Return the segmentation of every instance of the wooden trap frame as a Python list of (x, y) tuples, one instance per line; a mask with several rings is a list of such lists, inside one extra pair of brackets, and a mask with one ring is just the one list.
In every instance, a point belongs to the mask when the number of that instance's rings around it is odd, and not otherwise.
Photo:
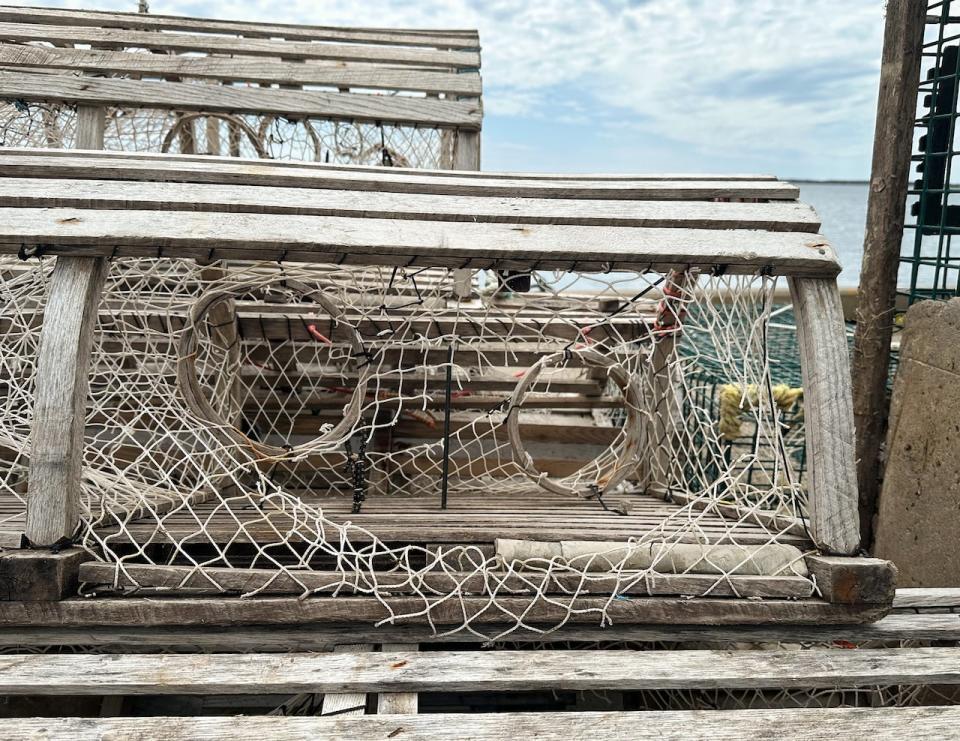
[[(847, 358), (833, 252), (792, 185), (763, 177), (505, 175), (250, 161), (192, 154), (258, 129), (237, 116), (249, 114), (433, 126), (447, 167), (477, 167), (479, 117), (479, 76), (449, 74), (480, 63), (470, 34), (350, 32), (385, 47), (331, 44), (333, 29), (260, 29), (288, 40), (203, 40), (206, 57), (130, 54), (117, 47), (195, 51), (187, 20), (3, 8), (0, 39), (101, 45), (108, 51), (2, 44), (0, 78), (0, 96), (19, 101), (78, 105), (73, 143), (85, 150), (103, 148), (106, 110), (171, 109), (179, 117), (160, 139), (180, 156), (11, 149), (0, 153), (0, 247), (28, 263), (3, 268), (13, 310), (4, 329), (21, 365), (5, 369), (33, 407), (26, 424), (15, 412), (24, 402), (9, 396), (8, 489), (26, 488), (26, 520), (9, 519), (10, 545), (82, 546), (55, 557), (36, 550), (0, 558), (11, 580), (10, 600), (61, 598), (79, 578), (99, 599), (0, 605), (6, 624), (248, 623), (413, 621), (485, 635), (597, 622), (655, 623), (862, 622), (884, 614), (892, 597), (892, 566), (855, 556), (859, 543)], [(777, 462), (762, 485), (743, 486), (735, 466), (713, 480), (691, 475), (695, 454), (715, 443), (714, 422), (690, 411), (686, 375), (704, 346), (742, 370), (743, 414), (762, 430)], [(764, 337), (775, 280), (789, 281), (800, 337), (809, 470), (805, 492), (791, 481), (769, 393)], [(338, 92), (204, 86), (169, 78), (238, 79), (243, 70), (254, 83), (338, 86)], [(51, 73), (50, 68), (161, 79), (132, 81)], [(392, 87), (424, 97), (344, 92), (341, 87)], [(379, 62), (348, 71), (310, 59)], [(195, 113), (207, 114), (203, 149)]]

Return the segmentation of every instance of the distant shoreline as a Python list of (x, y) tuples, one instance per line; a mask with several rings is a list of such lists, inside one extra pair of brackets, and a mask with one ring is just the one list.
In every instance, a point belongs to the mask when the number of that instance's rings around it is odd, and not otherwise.
[(825, 180), (807, 179), (802, 179), (786, 178), (787, 181), (795, 184), (840, 185), (869, 185), (869, 180), (835, 180), (829, 179)]

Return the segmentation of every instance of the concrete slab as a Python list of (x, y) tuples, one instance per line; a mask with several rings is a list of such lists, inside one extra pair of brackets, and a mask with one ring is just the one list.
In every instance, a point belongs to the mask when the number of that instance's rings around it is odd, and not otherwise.
[(899, 569), (898, 587), (960, 587), (960, 298), (946, 302), (921, 302), (908, 311), (902, 340), (900, 365), (894, 385), (887, 445), (887, 460), (875, 531), (873, 555), (893, 561)]

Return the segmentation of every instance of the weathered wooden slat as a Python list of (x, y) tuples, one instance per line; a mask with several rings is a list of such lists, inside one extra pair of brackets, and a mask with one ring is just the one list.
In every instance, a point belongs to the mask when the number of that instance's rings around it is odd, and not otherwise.
[[(99, 650), (130, 653), (155, 651), (157, 647), (176, 652), (217, 651), (236, 652), (240, 651), (277, 652), (329, 650), (332, 646), (358, 640), (370, 641), (450, 643), (464, 641), (464, 634), (435, 635), (428, 626), (398, 625), (375, 628), (346, 623), (341, 625), (272, 626), (268, 631), (261, 626), (228, 628), (181, 625), (174, 627), (142, 627), (133, 625), (41, 628), (9, 627), (0, 632), (0, 647), (96, 646)], [(618, 623), (607, 627), (567, 626), (562, 630), (549, 633), (520, 629), (510, 633), (504, 640), (525, 643), (548, 643), (573, 641), (690, 642), (813, 642), (828, 645), (839, 641), (844, 646), (885, 642), (895, 645), (902, 641), (960, 641), (960, 614), (891, 614), (874, 623), (858, 625), (811, 624), (745, 625), (637, 625)], [(490, 634), (514, 625), (489, 626)]]
[[(55, 48), (14, 44), (0, 44), (0, 65), (11, 68), (42, 68), (52, 70), (76, 70), (88, 72), (252, 82), (263, 84), (298, 85), (321, 85), (341, 88), (356, 88), (479, 96), (482, 86), (479, 74), (475, 72), (457, 74), (410, 68), (391, 68), (379, 66), (349, 66), (345, 63), (311, 64), (260, 59), (163, 55), (89, 49)], [(35, 80), (35, 86), (42, 88), (42, 80)]]
[(50, 177), (58, 179), (96, 179), (145, 180), (151, 182), (201, 182), (225, 184), (333, 189), (517, 198), (563, 198), (629, 200), (691, 200), (755, 198), (767, 200), (794, 200), (800, 195), (796, 186), (772, 179), (734, 180), (706, 176), (672, 179), (664, 177), (638, 176), (614, 179), (561, 176), (538, 178), (463, 171), (421, 171), (412, 169), (325, 165), (301, 162), (242, 160), (184, 155), (89, 152), (80, 153), (64, 150), (5, 149), (0, 152), (3, 175), (9, 177)]
[(897, 590), (894, 598), (893, 609), (955, 608), (960, 608), (960, 588), (903, 588)]
[[(68, 256), (57, 261), (51, 276), (46, 309), (51, 320), (43, 323), (34, 382), (34, 414), (32, 424), (25, 537), (33, 546), (50, 546), (72, 537), (79, 523), (81, 473), (83, 457), (85, 413), (89, 383), (89, 363), (100, 295), (109, 270), (109, 263), (101, 257), (75, 258)], [(80, 106), (77, 112), (77, 145), (89, 148), (102, 147), (104, 132), (104, 110), (98, 107)]]
[[(417, 714), (419, 702), (418, 694), (414, 692), (400, 693), (387, 692), (378, 694), (377, 714), (381, 715), (402, 714)], [(394, 643), (384, 643), (382, 647), (382, 651), (389, 654), (404, 652), (416, 652), (418, 648), (417, 644)]]
[(94, 741), (112, 737), (138, 741), (160, 737), (172, 740), (227, 737), (241, 740), (258, 741), (267, 738), (283, 741), (312, 738), (390, 738), (400, 736), (406, 741), (434, 741), (439, 738), (463, 737), (465, 730), (473, 741), (507, 741), (511, 739), (534, 738), (546, 741), (565, 741), (572, 738), (602, 738), (614, 741), (686, 741), (692, 738), (737, 741), (747, 738), (791, 738), (809, 741), (831, 741), (839, 737), (865, 737), (881, 741), (900, 741), (904, 738), (950, 738), (960, 721), (960, 707), (927, 707), (919, 708), (868, 708), (713, 711), (573, 712), (564, 714), (535, 712), (513, 713), (400, 715), (352, 717), (249, 717), (49, 718), (11, 719), (0, 722), (0, 739), (19, 741), (25, 738)]
[(0, 21), (16, 23), (53, 23), (69, 26), (84, 26), (140, 30), (171, 31), (192, 31), (200, 33), (236, 34), (248, 38), (280, 38), (294, 40), (325, 41), (345, 41), (357, 43), (391, 44), (413, 46), (431, 46), (448, 49), (477, 49), (480, 38), (475, 30), (353, 28), (235, 21), (152, 14), (106, 12), (82, 10), (0, 6)]
[[(355, 692), (342, 692), (332, 689), (315, 690), (311, 688), (304, 690), (295, 690), (295, 692), (302, 692), (323, 693), (321, 716), (346, 715), (364, 715), (367, 700), (365, 691)], [(371, 652), (374, 647), (370, 644), (346, 644), (335, 647), (331, 657), (342, 657), (353, 658), (354, 655), (361, 655)], [(256, 691), (264, 691), (263, 687)]]
[(202, 52), (251, 56), (263, 56), (286, 59), (323, 60), (437, 67), (477, 69), (480, 65), (480, 56), (478, 51), (407, 48), (391, 45), (319, 43), (180, 33), (158, 33), (128, 29), (115, 29), (94, 27), (0, 22), (0, 39), (19, 42), (44, 41), (57, 45), (70, 44), (88, 44), (96, 48), (136, 48), (180, 52)]
[[(421, 528), (377, 523), (365, 523), (361, 531), (358, 525), (348, 533), (352, 544), (371, 543), (374, 536), (383, 542), (408, 545), (456, 542), (465, 545), (492, 543), (499, 537), (524, 538), (548, 541), (573, 540), (584, 535), (584, 528), (575, 524), (511, 526), (503, 523)], [(155, 523), (130, 524), (111, 536), (111, 542), (117, 545), (127, 543), (140, 545), (177, 544), (183, 547), (213, 543), (221, 545), (276, 539), (276, 527), (264, 523), (247, 523), (242, 527), (225, 523), (219, 526), (213, 525), (202, 528), (174, 522), (159, 529)], [(620, 529), (611, 528), (590, 533), (593, 539), (614, 543), (653, 532), (664, 533), (674, 542), (683, 543), (761, 545), (770, 541), (770, 534), (758, 529), (719, 529), (712, 531), (705, 527), (694, 529), (677, 524), (663, 528), (652, 523), (645, 527), (623, 525)], [(304, 535), (294, 532), (285, 537), (286, 543), (297, 544), (304, 542)], [(778, 542), (789, 544), (804, 544), (805, 540), (792, 536), (784, 536)], [(103, 535), (112, 534), (112, 528), (106, 526), (97, 530)], [(434, 480), (439, 477), (439, 468), (434, 463), (431, 467)], [(563, 469), (553, 470), (546, 468), (553, 475), (568, 472)], [(574, 460), (570, 468), (579, 468), (583, 462)], [(458, 461), (451, 463), (456, 474)], [(285, 520), (283, 524), (289, 526), (291, 521)]]
[(821, 221), (808, 205), (786, 201), (770, 203), (717, 203), (701, 201), (616, 201), (457, 196), (410, 193), (369, 192), (361, 199), (349, 191), (329, 190), (322, 193), (281, 187), (182, 183), (153, 183), (106, 180), (73, 180), (66, 189), (62, 180), (44, 178), (1, 177), (0, 182), (0, 207), (63, 207), (286, 214), (498, 223), (724, 229), (752, 229), (817, 233)]
[[(88, 583), (114, 585), (123, 588), (147, 587), (168, 590), (200, 590), (213, 594), (227, 590), (246, 592), (257, 590), (258, 594), (299, 594), (307, 590), (325, 593), (349, 594), (375, 587), (397, 594), (438, 590), (440, 594), (455, 588), (460, 593), (486, 593), (488, 574), (466, 572), (435, 572), (410, 577), (396, 572), (318, 572), (298, 571), (288, 573), (266, 569), (204, 568), (202, 572), (188, 566), (152, 566), (124, 565), (118, 570), (115, 565), (104, 563), (89, 563), (81, 565), (80, 580)], [(569, 594), (579, 589), (598, 594), (617, 592), (626, 595), (696, 595), (783, 598), (804, 598), (812, 595), (813, 583), (802, 577), (758, 577), (742, 576), (722, 577), (692, 574), (666, 575), (607, 577), (584, 580), (578, 573), (558, 571), (548, 576), (534, 572), (511, 575), (492, 573), (489, 578), (497, 587), (497, 595), (528, 591), (548, 582), (548, 592)]]
[[(540, 173), (518, 172), (479, 172), (464, 170), (452, 173), (450, 169), (428, 169), (415, 168), (415, 174), (420, 177), (438, 176), (448, 178), (454, 175), (459, 179), (488, 180), (532, 180), (544, 182), (556, 181), (609, 183), (626, 182), (704, 182), (725, 183), (731, 188), (743, 183), (765, 183), (769, 186), (785, 189), (780, 195), (773, 195), (769, 191), (757, 197), (795, 200), (799, 194), (798, 188), (769, 175), (748, 174), (658, 173), (628, 174), (606, 173)], [(112, 151), (80, 152), (58, 149), (40, 149), (28, 147), (11, 147), (0, 150), (3, 157), (36, 157), (69, 159), (79, 157), (95, 157), (105, 160), (120, 160), (148, 162), (170, 158), (169, 154), (150, 152), (116, 152)], [(322, 164), (296, 160), (271, 160), (268, 165), (276, 170), (284, 168), (301, 168), (331, 171), (378, 173), (389, 176), (407, 171), (402, 168), (365, 165), (326, 163)], [(251, 166), (257, 164), (257, 160), (248, 160), (238, 164), (236, 157), (178, 154), (175, 158), (181, 167), (185, 163)], [(728, 198), (747, 197), (732, 192), (723, 195)]]
[(155, 656), (43, 655), (0, 656), (0, 691), (6, 695), (196, 694), (293, 693), (369, 693), (381, 691), (408, 692), (470, 692), (493, 691), (727, 689), (854, 687), (905, 684), (960, 684), (960, 648), (939, 647), (848, 651), (827, 649), (759, 651), (680, 650), (674, 651), (584, 650), (580, 651), (362, 652), (363, 646), (345, 646), (333, 654), (269, 654), (159, 655)]
[(48, 246), (45, 253), (91, 256), (132, 256), (261, 259), (358, 264), (428, 265), (432, 267), (527, 269), (532, 268), (602, 272), (612, 270), (666, 270), (682, 265), (710, 270), (721, 264), (731, 273), (753, 273), (766, 268), (778, 274), (834, 277), (840, 270), (833, 250), (821, 236), (805, 233), (780, 233), (743, 230), (717, 230), (706, 235), (702, 230), (684, 229), (458, 223), (288, 215), (187, 212), (126, 211), (122, 220), (113, 211), (84, 209), (0, 209), (0, 240), (6, 253), (15, 253), (23, 246)]
[[(398, 621), (397, 615), (420, 613), (424, 607), (424, 599), (413, 597), (374, 598), (348, 597), (306, 599), (271, 597), (259, 599), (211, 598), (142, 599), (138, 598), (69, 599), (56, 602), (0, 602), (0, 626), (38, 627), (147, 626), (198, 624), (227, 626), (248, 624), (279, 625), (364, 622), (372, 625), (380, 621)], [(432, 625), (462, 625), (466, 616), (475, 624), (496, 624), (522, 612), (527, 625), (598, 625), (602, 609), (612, 623), (718, 625), (783, 624), (856, 624), (880, 619), (889, 609), (885, 607), (834, 605), (818, 600), (767, 600), (753, 601), (718, 598), (689, 599), (660, 597), (614, 600), (593, 597), (573, 598), (554, 596), (533, 605), (529, 597), (500, 597), (493, 606), (488, 597), (466, 597), (436, 603), (431, 611)], [(404, 623), (427, 623), (425, 615), (403, 619)]]
[(378, 95), (217, 85), (103, 78), (79, 78), (73, 75), (35, 74), (20, 72), (0, 71), (0, 99), (54, 102), (99, 106), (121, 106), (174, 109), (179, 111), (273, 113), (285, 116), (479, 129), (482, 117), (479, 105), (423, 97)]
[(860, 546), (860, 526), (849, 358), (842, 307), (835, 280), (795, 279), (790, 284), (796, 318), (804, 393), (804, 407), (808, 470), (809, 530), (814, 541), (826, 554), (853, 555)]

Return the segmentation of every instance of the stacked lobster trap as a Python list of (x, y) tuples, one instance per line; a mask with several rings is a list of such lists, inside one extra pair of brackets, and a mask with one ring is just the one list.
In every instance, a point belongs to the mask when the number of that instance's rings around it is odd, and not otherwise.
[[(844, 383), (803, 390), (779, 382), (778, 368), (798, 366), (795, 347), (779, 347), (777, 289), (791, 281), (808, 365), (827, 364), (812, 379), (845, 378), (846, 347), (835, 299), (836, 260), (794, 187), (771, 178), (486, 175), (359, 167), (365, 165), (477, 168), (479, 115), (476, 37), (468, 33), (352, 31), (351, 44), (336, 44), (337, 30), (204, 22), (205, 35), (191, 36), (194, 19), (0, 8), (0, 62), (0, 91), (7, 99), (5, 144), (78, 147), (123, 152), (1, 150), (0, 208), (17, 209), (3, 244), (0, 376), (3, 382), (0, 471), (7, 543), (78, 544), (92, 560), (79, 568), (85, 594), (130, 596), (297, 595), (330, 620), (418, 621), (490, 637), (530, 625), (547, 630), (569, 622), (863, 620), (885, 608), (871, 598), (838, 600), (816, 552), (849, 555), (857, 550), (856, 495), (848, 454), (851, 431)], [(50, 375), (58, 353), (78, 366), (63, 384)], [(55, 345), (65, 324), (77, 351)], [(684, 606), (692, 595), (708, 606), (695, 616)], [(805, 470), (803, 449), (818, 453), (818, 468)], [(321, 164), (258, 161), (282, 156)], [(80, 444), (60, 445), (67, 426)]]

